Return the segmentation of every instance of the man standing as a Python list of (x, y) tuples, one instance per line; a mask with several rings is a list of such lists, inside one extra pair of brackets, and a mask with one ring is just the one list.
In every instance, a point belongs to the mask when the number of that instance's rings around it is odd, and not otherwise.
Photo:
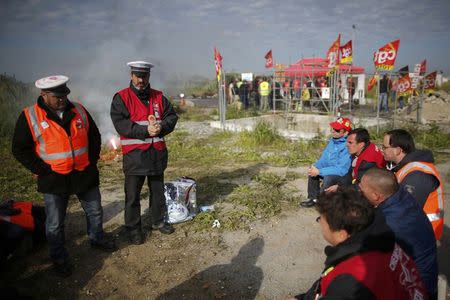
[(166, 97), (160, 91), (152, 89), (149, 81), (152, 64), (144, 61), (135, 61), (127, 64), (131, 69), (131, 81), (129, 87), (117, 92), (113, 98), (110, 112), (112, 121), (121, 139), (123, 158), (123, 169), (125, 176), (125, 224), (130, 242), (134, 244), (144, 244), (144, 237), (141, 226), (140, 193), (146, 177), (150, 192), (149, 199), (151, 208), (152, 228), (157, 229), (164, 234), (170, 234), (174, 232), (174, 227), (164, 222), (166, 207), (164, 192), (164, 171), (167, 167), (168, 153), (164, 139), (164, 136), (170, 133), (174, 130), (178, 117), (173, 107)]
[(65, 247), (64, 220), (70, 194), (76, 194), (86, 214), (87, 222), (87, 233), (92, 247), (107, 251), (115, 251), (114, 243), (105, 240), (102, 224), (103, 216), (99, 186), (99, 173), (96, 165), (98, 160), (101, 146), (101, 138), (98, 128), (88, 112), (81, 104), (69, 101), (67, 95), (71, 92), (66, 84), (70, 78), (60, 75), (56, 75), (37, 80), (34, 85), (41, 90), (40, 95), (35, 105), (25, 108), (19, 117), (16, 124), (12, 144), (12, 153), (19, 162), (37, 176), (38, 191), (43, 193), (46, 212), (46, 234), (48, 242), (50, 255), (57, 273), (64, 276), (70, 275), (72, 271), (68, 253)]
[[(300, 203), (300, 206), (305, 207), (310, 207), (315, 205), (320, 192), (333, 185), (340, 183), (345, 185), (345, 180), (351, 165), (351, 157), (346, 146), (346, 140), (348, 132), (351, 130), (351, 123), (349, 119), (345, 118), (339, 118), (335, 121), (330, 123), (330, 127), (332, 128), (332, 137), (316, 163), (309, 168), (307, 173), (308, 177), (308, 199)], [(322, 187), (319, 186), (322, 180)]]
[(421, 278), (429, 295), (429, 299), (437, 299), (437, 292), (438, 270), (436, 242), (432, 227), (422, 209), (414, 198), (403, 187), (399, 187), (395, 175), (391, 172), (385, 169), (372, 168), (365, 173), (359, 185), (361, 190), (365, 196), (377, 210), (382, 212), (385, 217), (387, 223), (394, 233), (396, 241), (408, 255), (412, 257), (416, 264)]
[(384, 136), (382, 150), (386, 161), (392, 162), (396, 165), (392, 170), (395, 174), (399, 183), (406, 188), (406, 190), (412, 194), (424, 211), (431, 223), (437, 240), (441, 239), (444, 225), (444, 196), (442, 182), (439, 173), (434, 164), (433, 153), (429, 150), (416, 150), (414, 141), (411, 135), (406, 130), (400, 129), (395, 129), (387, 132)]
[(384, 74), (382, 79), (379, 82), (379, 111), (382, 111), (384, 106), (384, 109), (387, 114), (389, 111), (388, 103), (389, 83), (389, 79), (388, 79), (386, 74)]
[(260, 111), (264, 111), (269, 109), (269, 99), (268, 99), (270, 92), (270, 86), (267, 80), (266, 81), (266, 77), (264, 77), (262, 81), (262, 82), (259, 83), (258, 91), (260, 96)]

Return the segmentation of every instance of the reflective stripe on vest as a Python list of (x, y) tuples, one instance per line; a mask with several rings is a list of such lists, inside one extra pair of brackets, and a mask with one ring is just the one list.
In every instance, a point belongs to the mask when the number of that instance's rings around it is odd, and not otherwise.
[[(396, 173), (397, 179), (400, 184), (406, 176), (410, 173), (414, 171), (418, 171), (435, 176), (438, 180), (439, 184), (438, 188), (434, 191), (430, 193), (426, 201), (423, 209), (428, 218), (432, 224), (435, 235), (437, 240), (441, 239), (442, 234), (444, 218), (444, 199), (442, 183), (441, 179), (438, 172), (436, 168), (430, 164), (422, 162), (412, 162), (407, 164)], [(436, 201), (437, 207), (433, 205), (432, 201)], [(431, 204), (432, 208), (429, 207)]]
[[(46, 112), (36, 104), (25, 109), (24, 112), (35, 140), (35, 150), (37, 155), (43, 160), (50, 165), (53, 171), (62, 174), (68, 174), (74, 169), (81, 171), (85, 169), (89, 164), (88, 151), (88, 142), (87, 133), (89, 126), (88, 118), (86, 113), (80, 104), (73, 102), (74, 108), (70, 110), (75, 113), (75, 117), (71, 120), (70, 127), (71, 134), (70, 138), (62, 127), (52, 120), (46, 118)], [(61, 140), (62, 147), (56, 147), (66, 151), (57, 152), (51, 151), (56, 149), (49, 149), (47, 138)], [(51, 132), (45, 132), (42, 130), (51, 130)], [(49, 136), (49, 134), (58, 134), (55, 136)], [(55, 148), (54, 144), (50, 148)], [(53, 127), (48, 129), (51, 125)]]
[(121, 145), (131, 145), (146, 144), (150, 144), (150, 145), (155, 142), (163, 142), (164, 140), (164, 138), (156, 137), (152, 138), (146, 138), (145, 140), (135, 139), (131, 139), (121, 140)]

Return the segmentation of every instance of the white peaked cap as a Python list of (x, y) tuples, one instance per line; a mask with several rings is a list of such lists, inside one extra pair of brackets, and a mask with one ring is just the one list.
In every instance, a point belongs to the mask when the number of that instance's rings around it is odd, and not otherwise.
[(131, 61), (133, 62), (128, 62), (127, 65), (128, 66), (131, 68), (131, 71), (140, 72), (150, 72), (150, 69), (155, 66), (151, 63), (144, 61)]
[(35, 82), (35, 86), (40, 89), (44, 89), (44, 90), (48, 89), (52, 89), (66, 84), (69, 80), (70, 79), (66, 76), (62, 75), (54, 75), (50, 76), (39, 79)]

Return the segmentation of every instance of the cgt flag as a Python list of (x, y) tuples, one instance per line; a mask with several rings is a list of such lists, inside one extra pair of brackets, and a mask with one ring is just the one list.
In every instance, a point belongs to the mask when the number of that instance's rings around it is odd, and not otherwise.
[(272, 50), (270, 50), (266, 53), (265, 57), (266, 61), (265, 66), (267, 68), (271, 68), (273, 67), (273, 63)]
[(374, 62), (375, 68), (378, 70), (393, 70), (394, 68), (395, 62), (397, 55), (400, 42), (400, 40), (398, 39), (387, 44), (377, 50), (374, 54), (373, 60)]
[(352, 40), (349, 40), (344, 46), (340, 47), (340, 55), (341, 57), (340, 62), (341, 64), (345, 64), (352, 63)]
[(421, 63), (420, 66), (421, 64), (420, 69), (420, 75), (425, 75), (426, 71), (426, 62), (427, 62), (425, 58)]
[(435, 71), (431, 73), (424, 77), (424, 90), (426, 94), (428, 94), (432, 93), (435, 89), (436, 85), (436, 81), (437, 71)]
[(338, 36), (329, 49), (327, 53), (327, 57), (326, 57), (328, 61), (328, 68), (333, 68), (337, 65), (339, 64), (339, 59), (340, 39), (340, 34), (338, 34)]
[(370, 78), (368, 84), (368, 91), (371, 91), (373, 87), (377, 85), (378, 77), (379, 77), (378, 74), (376, 74)]
[(218, 49), (215, 46), (214, 50), (214, 54), (215, 66), (217, 79), (219, 82), (221, 77), (222, 61), (222, 57)]
[(407, 96), (411, 95), (413, 90), (411, 80), (409, 74), (406, 74), (404, 75), (398, 79), (397, 86), (397, 95), (400, 96)]

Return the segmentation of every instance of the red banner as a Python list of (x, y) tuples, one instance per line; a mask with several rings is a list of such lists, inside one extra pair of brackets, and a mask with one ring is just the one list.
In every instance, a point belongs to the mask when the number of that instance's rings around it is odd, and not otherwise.
[(399, 78), (397, 84), (397, 95), (400, 96), (407, 96), (411, 94), (413, 90), (410, 77), (409, 78), (409, 74), (405, 74), (405, 75)]
[(344, 64), (351, 63), (352, 63), (352, 40), (349, 40), (344, 46), (340, 47), (340, 57), (341, 55), (340, 63)]
[(424, 87), (425, 93), (427, 93), (428, 94), (433, 92), (436, 86), (436, 81), (437, 71), (435, 71), (431, 73), (424, 77)]
[(374, 59), (373, 57), (374, 64), (376, 69), (381, 70), (393, 70), (394, 68), (395, 62), (397, 55), (400, 42), (400, 40), (396, 40), (392, 42), (385, 45), (377, 50), (374, 54)]
[(214, 56), (216, 72), (217, 80), (220, 81), (222, 65), (222, 57), (218, 49), (216, 48), (214, 48)]
[(373, 87), (377, 84), (377, 75), (372, 76), (369, 80), (368, 85), (368, 91), (371, 91)]
[(333, 68), (337, 65), (339, 64), (339, 59), (340, 39), (340, 35), (339, 33), (338, 37), (333, 43), (329, 49), (327, 53), (327, 57), (326, 57), (328, 61), (328, 68)]
[(265, 66), (267, 68), (271, 68), (273, 67), (273, 63), (272, 50), (269, 50), (265, 56), (266, 61)]
[(421, 64), (420, 71), (420, 75), (425, 75), (426, 71), (426, 59), (422, 61)]

